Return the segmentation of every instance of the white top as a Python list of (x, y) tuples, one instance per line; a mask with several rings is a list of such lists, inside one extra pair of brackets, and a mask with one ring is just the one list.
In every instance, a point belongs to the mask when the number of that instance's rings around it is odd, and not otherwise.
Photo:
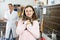
[(8, 38), (10, 33), (11, 28), (12, 30), (13, 34), (12, 32), (14, 38), (15, 36), (16, 38), (16, 31), (15, 33), (16, 27), (16, 21), (18, 21), (19, 17), (18, 18), (18, 13), (16, 11), (12, 11), (11, 15), (9, 10), (5, 12), (5, 14), (4, 18), (8, 19), (7, 20), (6, 28), (6, 32), (5, 37)]

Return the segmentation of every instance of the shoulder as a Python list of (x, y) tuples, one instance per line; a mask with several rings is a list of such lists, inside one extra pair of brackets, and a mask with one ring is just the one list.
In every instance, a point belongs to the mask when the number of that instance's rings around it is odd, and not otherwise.
[(17, 16), (19, 14), (15, 11), (13, 11), (13, 14)]
[(9, 10), (8, 10), (4, 12), (5, 14), (9, 13)]
[(17, 13), (17, 11), (12, 11), (15, 13)]
[(37, 22), (38, 24), (38, 20), (34, 20), (33, 22)]
[(3, 14), (8, 16), (9, 15), (9, 11), (5, 11), (5, 14)]
[(39, 24), (38, 20), (34, 20), (33, 23), (34, 24)]

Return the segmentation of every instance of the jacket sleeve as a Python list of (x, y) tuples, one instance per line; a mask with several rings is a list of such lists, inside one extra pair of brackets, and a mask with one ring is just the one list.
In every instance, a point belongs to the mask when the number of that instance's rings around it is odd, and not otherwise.
[(27, 25), (23, 24), (24, 23), (20, 20), (18, 23), (16, 31), (17, 35), (20, 35), (24, 32), (25, 28), (25, 26)]
[(39, 28), (39, 24), (38, 21), (34, 21), (33, 24), (34, 25), (31, 25), (28, 27), (27, 28), (30, 33), (36, 38), (39, 38), (40, 36)]

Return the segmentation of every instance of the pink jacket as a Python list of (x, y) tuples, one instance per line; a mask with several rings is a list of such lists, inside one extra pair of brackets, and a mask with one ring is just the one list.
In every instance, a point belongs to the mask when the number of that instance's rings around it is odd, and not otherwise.
[[(16, 31), (17, 35), (19, 35), (19, 40), (35, 40), (40, 37), (39, 26), (39, 25), (38, 21), (33, 21), (33, 26), (32, 24), (27, 27), (26, 26), (25, 21), (24, 24), (22, 20), (21, 19), (18, 23), (18, 25)], [(27, 28), (27, 30), (24, 29)]]

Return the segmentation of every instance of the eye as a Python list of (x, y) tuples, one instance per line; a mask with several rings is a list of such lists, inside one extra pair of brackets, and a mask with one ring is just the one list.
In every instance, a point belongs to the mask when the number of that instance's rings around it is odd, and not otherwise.
[(28, 10), (25, 11), (28, 12)]
[(32, 11), (31, 9), (30, 12)]

